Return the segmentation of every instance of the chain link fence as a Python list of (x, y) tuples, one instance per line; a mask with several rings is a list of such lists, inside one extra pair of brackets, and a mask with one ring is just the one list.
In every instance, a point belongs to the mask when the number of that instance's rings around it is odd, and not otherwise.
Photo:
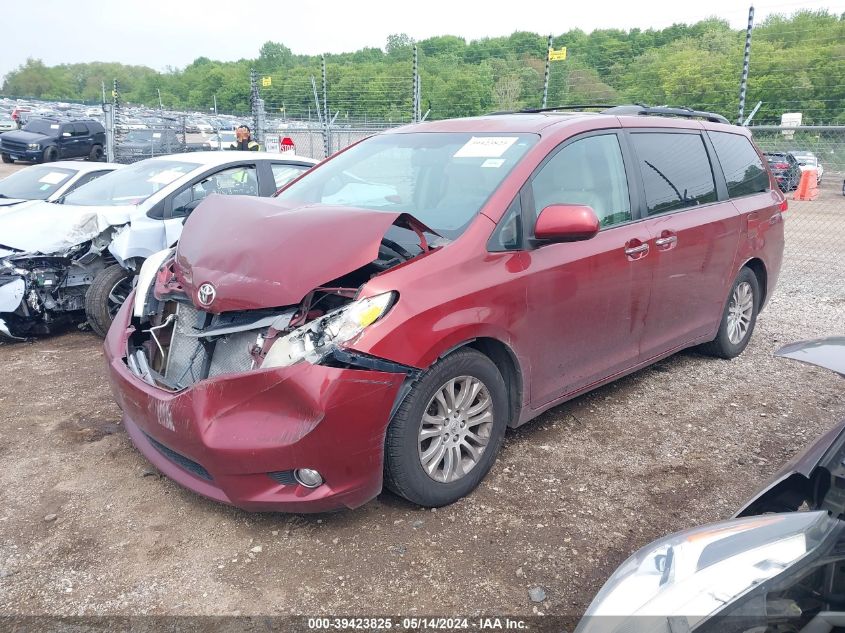
[[(779, 291), (792, 294), (808, 294), (822, 299), (845, 303), (845, 172), (845, 126), (808, 126), (785, 129), (779, 126), (756, 126), (751, 128), (756, 143), (768, 155), (770, 168), (783, 182), (789, 202), (785, 225), (786, 242)], [(806, 193), (802, 191), (801, 174), (803, 170), (816, 168), (818, 176), (815, 186)]]

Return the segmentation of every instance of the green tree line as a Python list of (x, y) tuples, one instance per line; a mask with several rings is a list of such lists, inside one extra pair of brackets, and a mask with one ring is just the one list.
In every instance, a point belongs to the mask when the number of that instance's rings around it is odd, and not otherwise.
[[(732, 29), (724, 19), (712, 18), (692, 24), (676, 24), (663, 29), (600, 29), (589, 33), (576, 29), (554, 36), (554, 47), (567, 46), (567, 60), (551, 63), (548, 103), (552, 105), (635, 102), (690, 106), (719, 112), (732, 119), (736, 118), (745, 31)], [(321, 96), (321, 62), (319, 56), (297, 55), (280, 42), (265, 42), (254, 59), (223, 62), (200, 57), (185, 68), (157, 71), (147, 67), (98, 62), (49, 66), (33, 58), (6, 76), (2, 94), (56, 100), (100, 101), (102, 81), (109, 89), (113, 79), (118, 79), (124, 101), (156, 107), (160, 98), (166, 108), (208, 111), (215, 96), (220, 112), (248, 112), (250, 69), (272, 78), (272, 86), (260, 88), (269, 113), (297, 118), (317, 115), (311, 80), (314, 76)], [(746, 113), (759, 101), (763, 101), (755, 123), (778, 123), (783, 112), (801, 111), (807, 123), (845, 123), (845, 16), (822, 10), (770, 16), (754, 28)], [(508, 36), (468, 41), (458, 36), (444, 35), (417, 41), (423, 111), (430, 111), (430, 118), (469, 116), (491, 111), (539, 107), (542, 98), (547, 35), (517, 31)], [(329, 110), (342, 118), (362, 118), (398, 122), (410, 119), (413, 99), (412, 74), (413, 41), (405, 34), (390, 35), (385, 46), (326, 56)]]

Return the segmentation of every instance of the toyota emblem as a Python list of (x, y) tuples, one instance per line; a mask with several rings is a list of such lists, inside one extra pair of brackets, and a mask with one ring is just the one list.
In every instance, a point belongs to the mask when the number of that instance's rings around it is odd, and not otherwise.
[(203, 283), (198, 290), (197, 296), (200, 303), (205, 306), (209, 306), (214, 300), (216, 295), (216, 291), (213, 285), (209, 283)]

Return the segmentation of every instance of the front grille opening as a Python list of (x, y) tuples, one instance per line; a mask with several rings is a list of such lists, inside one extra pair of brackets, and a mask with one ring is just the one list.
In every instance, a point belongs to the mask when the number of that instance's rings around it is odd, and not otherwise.
[(146, 434), (144, 435), (152, 445), (163, 455), (171, 461), (185, 470), (206, 481), (213, 481), (212, 477), (204, 467), (198, 463), (176, 452), (162, 444), (150, 436)]
[(285, 471), (270, 472), (266, 474), (272, 479), (278, 483), (284, 485), (299, 485), (295, 478), (293, 470), (287, 470)]

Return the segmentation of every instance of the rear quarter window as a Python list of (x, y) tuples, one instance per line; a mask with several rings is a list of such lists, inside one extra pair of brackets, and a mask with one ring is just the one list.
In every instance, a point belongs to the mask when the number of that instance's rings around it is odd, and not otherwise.
[(759, 155), (748, 138), (742, 135), (723, 132), (708, 132), (725, 176), (729, 197), (734, 198), (767, 191), (769, 187), (769, 177)]
[(648, 212), (648, 216), (675, 211), (716, 201), (717, 197), (712, 169), (703, 140), (698, 133), (691, 133), (638, 132), (630, 134), (643, 179)]

